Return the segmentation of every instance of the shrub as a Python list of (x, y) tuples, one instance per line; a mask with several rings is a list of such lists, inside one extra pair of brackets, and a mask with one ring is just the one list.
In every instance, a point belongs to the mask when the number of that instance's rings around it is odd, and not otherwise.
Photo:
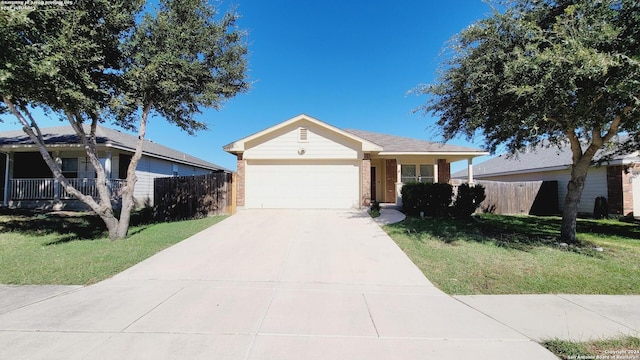
[(403, 211), (408, 215), (417, 216), (422, 212), (425, 216), (440, 217), (448, 215), (448, 209), (451, 204), (452, 199), (453, 189), (451, 185), (446, 183), (438, 183), (434, 184), (426, 183), (408, 183), (403, 186), (401, 193), (403, 205)]
[(431, 202), (429, 207), (431, 211), (425, 212), (425, 215), (439, 217), (443, 217), (449, 215), (449, 208), (452, 202), (453, 196), (453, 188), (451, 184), (445, 183), (436, 183), (431, 185), (431, 189), (432, 193)]
[(461, 218), (470, 217), (480, 205), (481, 202), (486, 198), (484, 186), (478, 184), (470, 185), (465, 183), (458, 186), (457, 193), (451, 212), (454, 217)]
[(379, 217), (380, 215), (381, 206), (380, 206), (379, 202), (378, 202), (374, 200), (371, 204), (369, 212), (370, 216), (373, 218)]

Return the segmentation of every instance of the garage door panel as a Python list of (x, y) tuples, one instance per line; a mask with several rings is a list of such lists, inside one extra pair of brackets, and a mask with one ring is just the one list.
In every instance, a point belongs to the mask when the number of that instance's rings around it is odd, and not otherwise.
[(289, 164), (283, 163), (257, 163), (255, 164), (247, 164), (245, 171), (246, 176), (245, 203), (247, 208), (351, 208), (358, 205), (359, 195), (359, 166), (355, 163), (330, 164), (324, 163)]

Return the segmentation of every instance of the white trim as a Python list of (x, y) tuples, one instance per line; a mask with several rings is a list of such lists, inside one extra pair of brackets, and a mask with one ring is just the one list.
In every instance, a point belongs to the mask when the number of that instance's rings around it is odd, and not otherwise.
[(307, 121), (350, 139), (362, 143), (362, 152), (378, 152), (383, 150), (382, 147), (374, 143), (370, 142), (355, 135), (342, 130), (305, 114), (301, 114), (297, 116), (273, 126), (236, 141), (224, 146), (222, 150), (234, 154), (243, 153), (246, 149), (245, 144), (250, 141), (259, 138), (272, 132), (301, 121)]
[(489, 152), (432, 152), (428, 151), (418, 152), (385, 152), (383, 151), (378, 153), (379, 156), (423, 156), (427, 155), (432, 156), (438, 155), (449, 156), (482, 156), (489, 155)]

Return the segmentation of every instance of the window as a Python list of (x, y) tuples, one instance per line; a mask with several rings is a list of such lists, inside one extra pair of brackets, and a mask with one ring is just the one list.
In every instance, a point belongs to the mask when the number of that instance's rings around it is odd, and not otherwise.
[(416, 165), (401, 165), (401, 179), (402, 183), (416, 182), (417, 180)]
[(433, 165), (420, 165), (420, 167), (419, 182), (428, 183), (433, 183), (434, 181), (434, 169)]
[(89, 159), (85, 157), (86, 158), (82, 158), (78, 159), (77, 164), (77, 178), (85, 178), (92, 179), (96, 177), (96, 173)]
[(401, 167), (401, 179), (402, 183), (414, 182), (433, 183), (434, 181), (434, 166), (427, 164), (420, 164), (419, 166), (414, 164), (402, 164)]
[(120, 154), (119, 156), (118, 171), (118, 178), (121, 179), (125, 179), (127, 178), (127, 174), (128, 168), (132, 158), (132, 156), (124, 154)]
[(172, 174), (174, 177), (178, 177), (179, 173), (179, 171), (178, 164), (173, 164), (172, 167)]
[(66, 178), (77, 178), (78, 176), (78, 159), (76, 158), (62, 158), (62, 168), (61, 168), (63, 176)]
[[(39, 152), (17, 152), (13, 154), (13, 178), (50, 178), (53, 174)], [(4, 172), (4, 168), (0, 171)]]
[(298, 142), (308, 142), (308, 129), (306, 128), (299, 128), (298, 131)]

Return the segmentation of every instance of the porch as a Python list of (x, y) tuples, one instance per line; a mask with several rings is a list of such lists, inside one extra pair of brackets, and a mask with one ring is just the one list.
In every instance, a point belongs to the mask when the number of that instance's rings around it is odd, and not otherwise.
[(379, 155), (369, 159), (369, 164), (363, 164), (371, 169), (364, 179), (369, 185), (370, 201), (402, 206), (401, 191), (404, 184), (413, 182), (434, 183), (451, 183), (451, 163), (466, 159), (469, 172), (467, 183), (474, 183), (472, 172), (472, 157), (467, 157), (452, 155), (443, 156), (433, 155), (396, 155), (392, 157)]
[[(21, 178), (19, 179), (7, 179), (3, 193), (3, 205), (11, 207), (21, 207), (29, 204), (29, 207), (58, 208), (62, 208), (75, 207), (74, 203), (78, 202), (77, 199), (66, 191), (62, 185), (54, 178)], [(72, 178), (67, 179), (68, 183), (82, 193), (93, 197), (98, 198), (97, 180), (92, 178)], [(120, 198), (120, 190), (126, 184), (126, 180), (116, 179), (107, 179), (107, 186), (110, 192), (112, 202), (119, 202)]]

